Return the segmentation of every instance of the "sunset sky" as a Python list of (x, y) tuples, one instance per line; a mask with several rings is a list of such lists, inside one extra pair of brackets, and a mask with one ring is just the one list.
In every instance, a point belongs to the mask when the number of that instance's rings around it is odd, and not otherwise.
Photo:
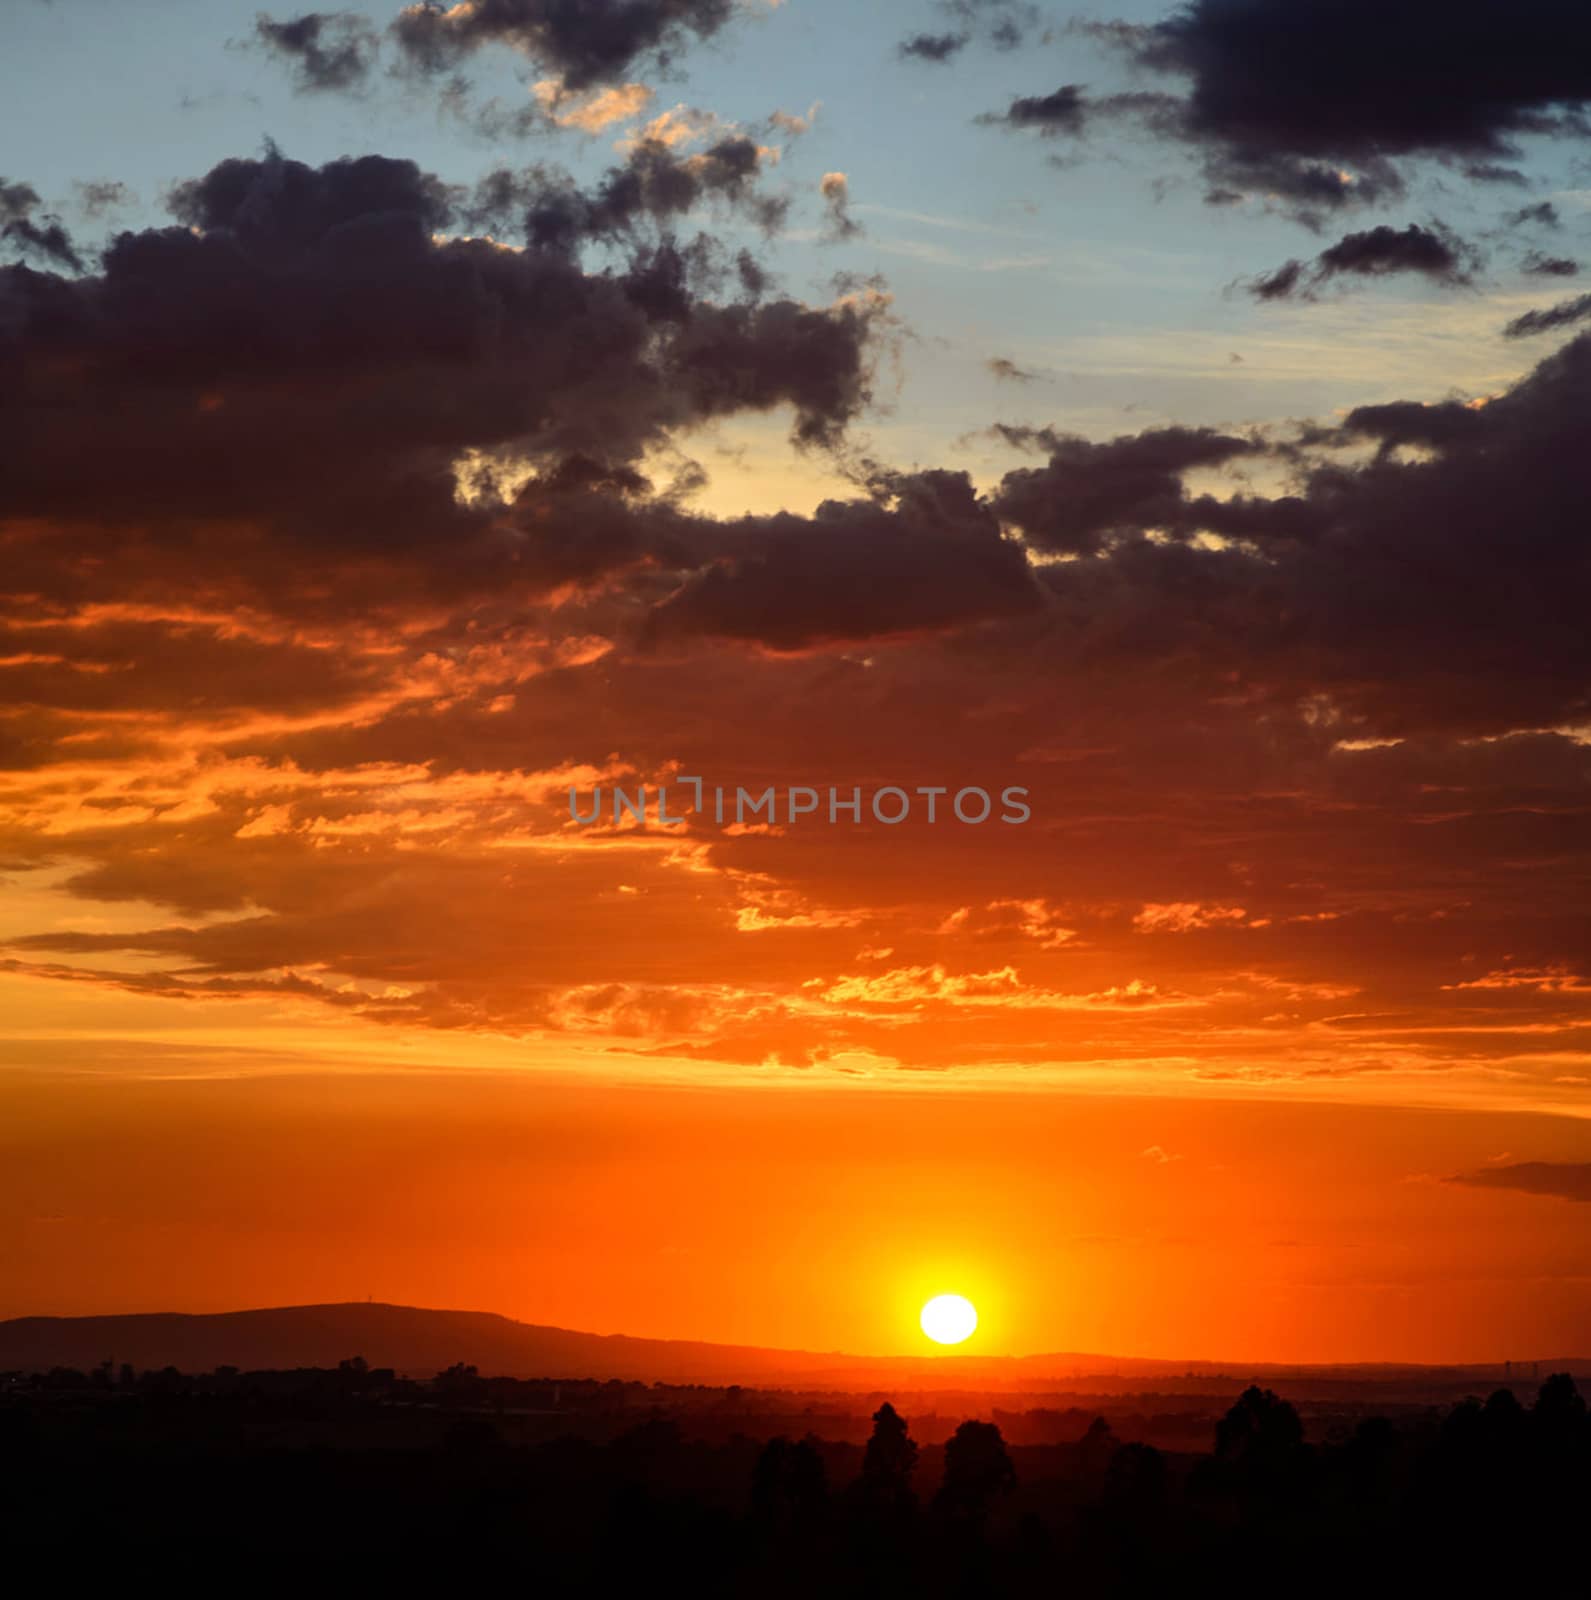
[[(1007, 0), (488, 0), (300, 16), (227, 0), (14, 0), (0, 32), (0, 1079), (0, 1315), (187, 1310), (360, 1299), (489, 1310), (570, 1328), (869, 1353), (924, 1352), (916, 1308), (943, 1290), (978, 1303), (976, 1350), (1271, 1360), (1495, 1360), (1591, 1354), (1591, 8), (1564, 0), (1103, 0), (1098, 8)], [(989, 790), (990, 820), (872, 820), (871, 794)], [(710, 804), (670, 825), (611, 819), (614, 785), (688, 809), (691, 774)], [(712, 786), (779, 793), (775, 822), (714, 820)], [(790, 818), (789, 789), (817, 789), (819, 811)], [(864, 814), (827, 819), (831, 786)], [(1012, 786), (1032, 815), (999, 820)]]

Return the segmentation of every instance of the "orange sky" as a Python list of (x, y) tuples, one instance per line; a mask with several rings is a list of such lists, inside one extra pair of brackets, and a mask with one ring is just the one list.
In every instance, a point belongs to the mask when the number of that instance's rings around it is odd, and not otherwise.
[[(782, 654), (735, 642), (638, 643), (602, 591), (512, 609), (489, 597), (442, 607), (395, 589), (379, 622), (334, 621), (308, 579), (268, 597), (219, 579), (203, 598), (73, 603), (12, 620), (10, 736), (24, 756), (0, 774), (0, 997), (3, 1314), (209, 1308), (355, 1297), (488, 1309), (578, 1328), (876, 1352), (920, 1348), (914, 1308), (936, 1290), (967, 1292), (984, 1312), (978, 1348), (1267, 1359), (1502, 1359), (1585, 1347), (1591, 1207), (1569, 1196), (1585, 1164), (1591, 986), (1582, 951), (1586, 740), (1569, 732), (1386, 731), (1337, 709), (1269, 703), (1125, 657), (1061, 665), (1044, 631), (964, 645), (932, 633)], [(731, 833), (698, 816), (671, 831), (574, 827), (567, 788), (662, 782), (683, 771), (733, 785), (1025, 784), (1034, 815), (1023, 826), (790, 824)], [(1561, 1192), (1523, 1193), (1508, 1169), (1549, 1162)], [(1499, 1188), (1452, 1181), (1492, 1170)]]
[(1265, 1360), (1498, 1360), (1565, 1353), (1591, 1308), (1584, 1206), (1448, 1181), (1521, 1152), (1566, 1160), (1585, 1149), (1579, 1126), (1543, 1116), (1159, 1098), (790, 1085), (754, 1089), (582, 1085), (519, 1073), (289, 1072), (244, 1076), (128, 1075), (13, 1074), (5, 1080), (0, 1205), (21, 1224), (5, 1233), (0, 1314), (170, 1307), (200, 1310), (361, 1298), (475, 1309), (584, 1329), (879, 1353), (920, 1350), (915, 1310), (931, 1293), (953, 1288), (974, 1298), (983, 1317), (972, 1348), (992, 1354), (1060, 1350)]
[[(1591, 1357), (1591, 634), (1586, 625), (1591, 345), (1581, 302), (1539, 311), (1587, 208), (1564, 146), (1540, 172), (1481, 171), (1520, 129), (1566, 141), (1584, 127), (1540, 92), (1477, 104), (1494, 144), (1454, 145), (1445, 68), (1416, 141), (1400, 93), (1375, 137), (1336, 120), (1353, 97), (1274, 93), (1274, 161), (1206, 104), (1132, 92), (1135, 29), (1058, 29), (1043, 51), (1126, 51), (1116, 94), (1005, 80), (1029, 55), (970, 38), (935, 112), (891, 38), (819, 116), (833, 53), (805, 5), (760, 12), (759, 79), (711, 52), (720, 104), (654, 104), (641, 80), (679, 27), (585, 62), (592, 101), (560, 94), (552, 21), (519, 33), (465, 7), (449, 87), (356, 58), (357, 116), (307, 58), (277, 84), (271, 116), (307, 130), (302, 159), (230, 119), (256, 93), (238, 78), (213, 121), (152, 112), (139, 190), (82, 174), (0, 182), (0, 1314), (217, 1308), (360, 1297), (500, 1311), (583, 1329), (886, 1352), (921, 1348), (917, 1304), (948, 1289), (979, 1303), (979, 1348), (1251, 1359)], [(568, 799), (666, 787), (681, 818), (686, 774), (733, 791), (814, 791), (816, 816), (577, 825)], [(827, 798), (940, 789), (940, 820), (828, 819)], [(958, 822), (945, 794), (1021, 789), (1025, 821)], [(216, 38), (217, 67), (265, 78), (297, 59), (266, 30), (248, 57)], [(1154, 168), (1128, 184), (1082, 149), (1085, 126)], [(507, 92), (530, 56), (546, 89), (510, 118), (479, 70)], [(1439, 196), (1454, 227), (1368, 219)]]

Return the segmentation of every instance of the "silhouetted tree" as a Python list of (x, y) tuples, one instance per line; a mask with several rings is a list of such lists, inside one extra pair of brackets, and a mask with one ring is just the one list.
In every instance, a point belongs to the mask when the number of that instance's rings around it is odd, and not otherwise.
[(1104, 1508), (1113, 1518), (1135, 1529), (1144, 1529), (1163, 1520), (1169, 1501), (1169, 1480), (1165, 1459), (1160, 1451), (1145, 1443), (1135, 1442), (1120, 1446), (1112, 1456), (1106, 1473), (1103, 1498)]
[(652, 1417), (626, 1430), (614, 1439), (610, 1447), (613, 1468), (616, 1475), (634, 1482), (660, 1487), (667, 1487), (674, 1478), (683, 1446), (682, 1430), (676, 1421), (662, 1417)]
[(1571, 1374), (1565, 1372), (1551, 1375), (1541, 1386), (1532, 1413), (1538, 1425), (1557, 1430), (1574, 1428), (1586, 1416), (1586, 1404), (1579, 1392)]
[(918, 1447), (910, 1437), (906, 1420), (900, 1417), (891, 1403), (885, 1401), (873, 1416), (873, 1430), (865, 1451), (859, 1486), (865, 1499), (876, 1505), (901, 1507), (914, 1504), (914, 1496), (910, 1481), (918, 1460)]
[[(930, 1518), (920, 1517), (912, 1491), (919, 1453), (894, 1406), (879, 1406), (866, 1452), (839, 1441), (748, 1438), (738, 1426), (766, 1413), (761, 1405), (727, 1417), (715, 1391), (573, 1381), (562, 1418), (541, 1418), (548, 1384), (454, 1372), (428, 1383), (332, 1369), (145, 1374), (132, 1389), (106, 1389), (92, 1372), (0, 1373), (0, 1547), (12, 1558), (93, 1547), (118, 1564), (152, 1555), (250, 1566), (273, 1554), (292, 1572), (375, 1561), (397, 1591), (434, 1572), (440, 1582), (585, 1594), (632, 1593), (680, 1573), (703, 1598), (985, 1600), (1072, 1593), (1108, 1599), (1164, 1592), (1378, 1596), (1563, 1593), (1564, 1540), (1591, 1499), (1591, 1420), (1575, 1384), (1558, 1374), (1525, 1411), (1509, 1391), (1329, 1429), (1320, 1444), (1307, 1443), (1293, 1408), (1255, 1386), (1206, 1435), (1220, 1455), (1120, 1444), (1097, 1474), (1084, 1469), (1081, 1447), (1059, 1448), (1093, 1413), (1024, 1418), (1021, 1446), (984, 1421), (964, 1424), (944, 1449), (944, 1484)], [(1133, 1434), (1181, 1441), (1206, 1413), (1182, 1410), (1134, 1420)], [(862, 1471), (838, 1500), (826, 1495), (824, 1466)], [(481, 1411), (476, 1387), (504, 1410), (496, 1424)], [(1092, 1452), (1112, 1436), (1102, 1422), (1088, 1432)]]
[(1361, 1420), (1343, 1451), (1346, 1489), (1360, 1509), (1384, 1504), (1390, 1497), (1393, 1474), (1399, 1451), (1399, 1435), (1391, 1422), (1381, 1416)]
[(1569, 1373), (1552, 1374), (1542, 1385), (1529, 1418), (1529, 1432), (1534, 1436), (1539, 1490), (1554, 1507), (1565, 1509), (1575, 1498), (1568, 1487), (1591, 1458), (1591, 1432), (1587, 1425), (1586, 1404)]
[(1294, 1407), (1269, 1390), (1250, 1385), (1217, 1425), (1215, 1454), (1218, 1460), (1233, 1465), (1263, 1468), (1279, 1465), (1298, 1450), (1303, 1440), (1302, 1424)]
[(772, 1534), (795, 1532), (811, 1525), (821, 1511), (827, 1495), (826, 1474), (822, 1457), (809, 1439), (794, 1443), (782, 1436), (771, 1439), (760, 1453), (753, 1473), (752, 1508), (754, 1517)]
[(1109, 1422), (1101, 1414), (1093, 1419), (1079, 1444), (1079, 1456), (1084, 1472), (1091, 1476), (1099, 1476), (1104, 1472), (1121, 1444)]
[(951, 1520), (981, 1525), (995, 1496), (1011, 1492), (1016, 1483), (1016, 1473), (998, 1426), (980, 1421), (964, 1421), (946, 1445), (944, 1479), (935, 1501), (935, 1512)]
[(1106, 1468), (1091, 1544), (1098, 1571), (1111, 1577), (1123, 1592), (1151, 1591), (1167, 1559), (1166, 1542), (1170, 1503), (1170, 1480), (1164, 1455), (1146, 1443), (1134, 1442), (1117, 1447)]

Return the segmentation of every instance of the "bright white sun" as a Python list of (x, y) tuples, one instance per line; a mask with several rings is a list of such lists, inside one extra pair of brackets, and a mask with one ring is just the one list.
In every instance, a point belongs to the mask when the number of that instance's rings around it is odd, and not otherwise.
[(920, 1325), (925, 1335), (939, 1344), (958, 1344), (966, 1340), (976, 1329), (978, 1319), (976, 1309), (969, 1300), (957, 1294), (942, 1294), (931, 1299), (921, 1308)]

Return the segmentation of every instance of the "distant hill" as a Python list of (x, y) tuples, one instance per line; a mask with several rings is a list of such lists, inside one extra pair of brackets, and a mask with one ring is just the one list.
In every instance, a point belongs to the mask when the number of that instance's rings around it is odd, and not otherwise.
[[(967, 1356), (871, 1357), (593, 1334), (525, 1323), (501, 1315), (360, 1302), (193, 1315), (166, 1313), (79, 1317), (29, 1317), (0, 1322), (0, 1371), (30, 1371), (62, 1366), (89, 1369), (108, 1359), (141, 1370), (171, 1366), (193, 1373), (227, 1365), (244, 1369), (328, 1367), (357, 1354), (373, 1365), (425, 1378), (459, 1361), (476, 1366), (483, 1375), (872, 1390), (891, 1385), (925, 1389), (1031, 1389), (1038, 1385), (1113, 1378), (1136, 1383), (1172, 1378), (1216, 1381), (1310, 1377), (1316, 1383), (1394, 1383), (1417, 1377), (1449, 1381), (1500, 1379), (1501, 1364), (1469, 1368), (1279, 1366), (1237, 1362), (1155, 1360), (1066, 1353), (1010, 1358)], [(1591, 1372), (1588, 1360), (1543, 1361), (1539, 1371)]]
[(335, 1366), (339, 1360), (360, 1354), (373, 1366), (426, 1377), (459, 1361), (474, 1365), (484, 1374), (529, 1377), (614, 1378), (682, 1382), (732, 1382), (736, 1372), (762, 1382), (775, 1372), (804, 1375), (847, 1359), (701, 1343), (599, 1335), (524, 1323), (493, 1313), (427, 1309), (363, 1302), (192, 1315), (168, 1313), (62, 1318), (36, 1317), (0, 1322), (0, 1370), (28, 1369), (44, 1365), (93, 1366), (108, 1358), (141, 1369), (168, 1366), (199, 1372), (227, 1364), (245, 1369)]

